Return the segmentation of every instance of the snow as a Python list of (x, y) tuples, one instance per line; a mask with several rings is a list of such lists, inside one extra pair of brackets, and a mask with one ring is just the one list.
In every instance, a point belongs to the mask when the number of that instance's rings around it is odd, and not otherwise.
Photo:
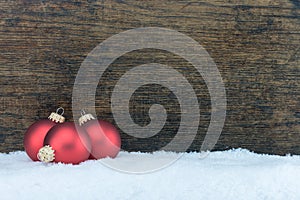
[[(30, 161), (25, 152), (14, 152), (7, 154), (0, 154), (0, 199), (6, 200), (15, 199), (63, 199), (81, 200), (98, 199), (151, 199), (214, 199), (252, 199), (282, 199), (286, 200), (295, 199), (300, 199), (300, 156), (276, 156), (256, 154), (240, 149), (221, 152), (212, 152), (200, 160), (201, 154), (197, 153), (189, 153), (179, 154), (167, 152), (143, 153), (135, 153), (121, 152), (116, 159), (104, 159), (96, 161), (87, 161), (79, 165), (51, 164)], [(164, 168), (148, 173), (125, 173), (113, 168), (139, 165), (141, 167), (147, 167), (150, 161), (161, 163), (165, 160), (181, 157), (176, 161)], [(107, 167), (108, 164), (115, 167)]]

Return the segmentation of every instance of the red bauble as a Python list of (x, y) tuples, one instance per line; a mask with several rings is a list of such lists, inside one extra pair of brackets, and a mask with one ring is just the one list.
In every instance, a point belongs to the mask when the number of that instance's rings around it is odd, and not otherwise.
[[(39, 159), (42, 161), (48, 162), (52, 161), (56, 162), (60, 162), (68, 164), (78, 164), (88, 159), (90, 155), (91, 147), (91, 142), (89, 137), (85, 130), (80, 127), (76, 127), (74, 123), (70, 122), (65, 122), (64, 124), (60, 124), (52, 128), (47, 134), (44, 141), (44, 147), (40, 150), (39, 155)], [(43, 152), (46, 148), (53, 150), (52, 153), (47, 150)], [(48, 157), (49, 155), (52, 156), (54, 160)]]
[[(59, 123), (65, 122), (64, 121), (64, 117), (56, 113), (51, 113), (51, 114), (48, 119), (44, 119), (36, 122), (29, 127), (24, 136), (24, 147), (27, 154), (33, 161), (38, 161), (37, 155), (40, 148), (44, 147), (43, 146), (44, 139), (47, 133), (51, 128)], [(63, 108), (57, 109), (57, 113), (58, 111)]]
[(44, 139), (47, 133), (51, 128), (57, 124), (57, 123), (47, 119), (46, 119), (33, 123), (26, 132), (24, 138), (24, 147), (26, 152), (30, 158), (34, 161), (38, 161), (37, 154), (40, 148), (44, 147), (43, 146)]
[(79, 122), (86, 131), (91, 139), (92, 147), (90, 158), (91, 159), (98, 159), (102, 158), (109, 157), (113, 158), (116, 157), (120, 150), (121, 145), (121, 141), (120, 136), (118, 131), (113, 125), (106, 121), (102, 120), (96, 120), (89, 114), (82, 116)]

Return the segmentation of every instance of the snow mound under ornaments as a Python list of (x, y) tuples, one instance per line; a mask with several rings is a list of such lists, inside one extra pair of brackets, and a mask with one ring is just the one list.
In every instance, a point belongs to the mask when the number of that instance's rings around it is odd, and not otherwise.
[[(222, 152), (212, 152), (204, 159), (199, 159), (199, 153), (186, 153), (174, 163), (167, 167), (152, 173), (142, 174), (130, 174), (120, 172), (105, 166), (98, 160), (92, 160), (76, 165), (54, 164), (46, 164), (39, 162), (32, 162), (24, 152), (15, 152), (7, 154), (0, 154), (0, 199), (6, 200), (15, 199), (28, 199), (32, 200), (59, 199), (85, 200), (124, 199), (198, 199), (214, 200), (219, 199), (252, 199), (300, 199), (300, 156), (276, 156), (255, 154), (245, 150), (238, 149)], [(167, 152), (145, 153), (136, 153), (120, 152), (117, 158), (132, 165), (145, 157), (161, 160), (176, 156), (176, 154)]]

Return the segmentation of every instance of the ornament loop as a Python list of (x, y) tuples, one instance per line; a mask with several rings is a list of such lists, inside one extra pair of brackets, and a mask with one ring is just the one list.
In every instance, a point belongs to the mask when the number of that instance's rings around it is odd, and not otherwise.
[(60, 122), (58, 123), (62, 123), (66, 120), (65, 119), (62, 115), (64, 114), (64, 109), (61, 107), (59, 107), (56, 111), (56, 113), (52, 112), (48, 118), (49, 119), (56, 122), (56, 123)]
[(81, 117), (79, 119), (79, 125), (81, 126), (85, 123), (91, 120), (92, 120), (96, 119), (90, 114), (86, 114), (84, 110), (81, 110)]
[[(64, 113), (64, 108), (60, 107), (56, 110), (56, 113), (60, 115), (63, 115)], [(59, 111), (61, 111), (61, 113), (59, 114)]]

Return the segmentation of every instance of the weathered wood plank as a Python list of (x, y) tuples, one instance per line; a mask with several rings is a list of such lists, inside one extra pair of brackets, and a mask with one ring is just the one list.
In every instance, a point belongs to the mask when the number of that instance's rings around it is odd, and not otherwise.
[[(23, 134), (27, 127), (36, 120), (43, 117), (61, 105), (66, 109), (66, 117), (72, 119), (71, 105), (72, 87), (80, 64), (88, 53), (98, 44), (107, 38), (122, 31), (133, 28), (154, 26), (174, 29), (191, 37), (205, 47), (218, 66), (226, 87), (228, 103), (227, 117), (223, 133), (215, 149), (224, 149), (242, 147), (258, 152), (280, 154), (291, 153), (300, 154), (300, 102), (300, 77), (300, 50), (300, 7), (298, 1), (268, 1), (264, 0), (254, 1), (149, 1), (60, 1), (46, 2), (34, 0), (0, 1), (0, 64), (1, 68), (0, 91), (0, 151), (5, 152), (22, 149)], [(109, 96), (114, 85), (122, 73), (133, 66), (153, 61), (172, 66), (185, 75), (195, 88), (201, 104), (201, 121), (198, 135), (190, 150), (197, 150), (201, 144), (210, 118), (210, 107), (208, 91), (200, 75), (196, 73), (188, 63), (179, 57), (165, 52), (153, 50), (146, 50), (127, 54), (116, 61), (110, 68), (110, 72), (105, 74), (97, 91), (96, 103), (98, 115), (113, 122), (110, 107)], [(167, 89), (145, 87), (134, 95), (132, 112), (137, 123), (146, 123), (148, 119), (142, 112), (145, 108), (149, 107), (143, 97), (161, 98), (165, 105), (172, 105), (167, 108), (170, 113), (170, 122), (166, 130), (155, 137), (147, 140), (136, 139), (122, 133), (123, 149), (149, 151), (158, 149), (169, 141), (174, 135), (178, 122), (178, 105)]]

